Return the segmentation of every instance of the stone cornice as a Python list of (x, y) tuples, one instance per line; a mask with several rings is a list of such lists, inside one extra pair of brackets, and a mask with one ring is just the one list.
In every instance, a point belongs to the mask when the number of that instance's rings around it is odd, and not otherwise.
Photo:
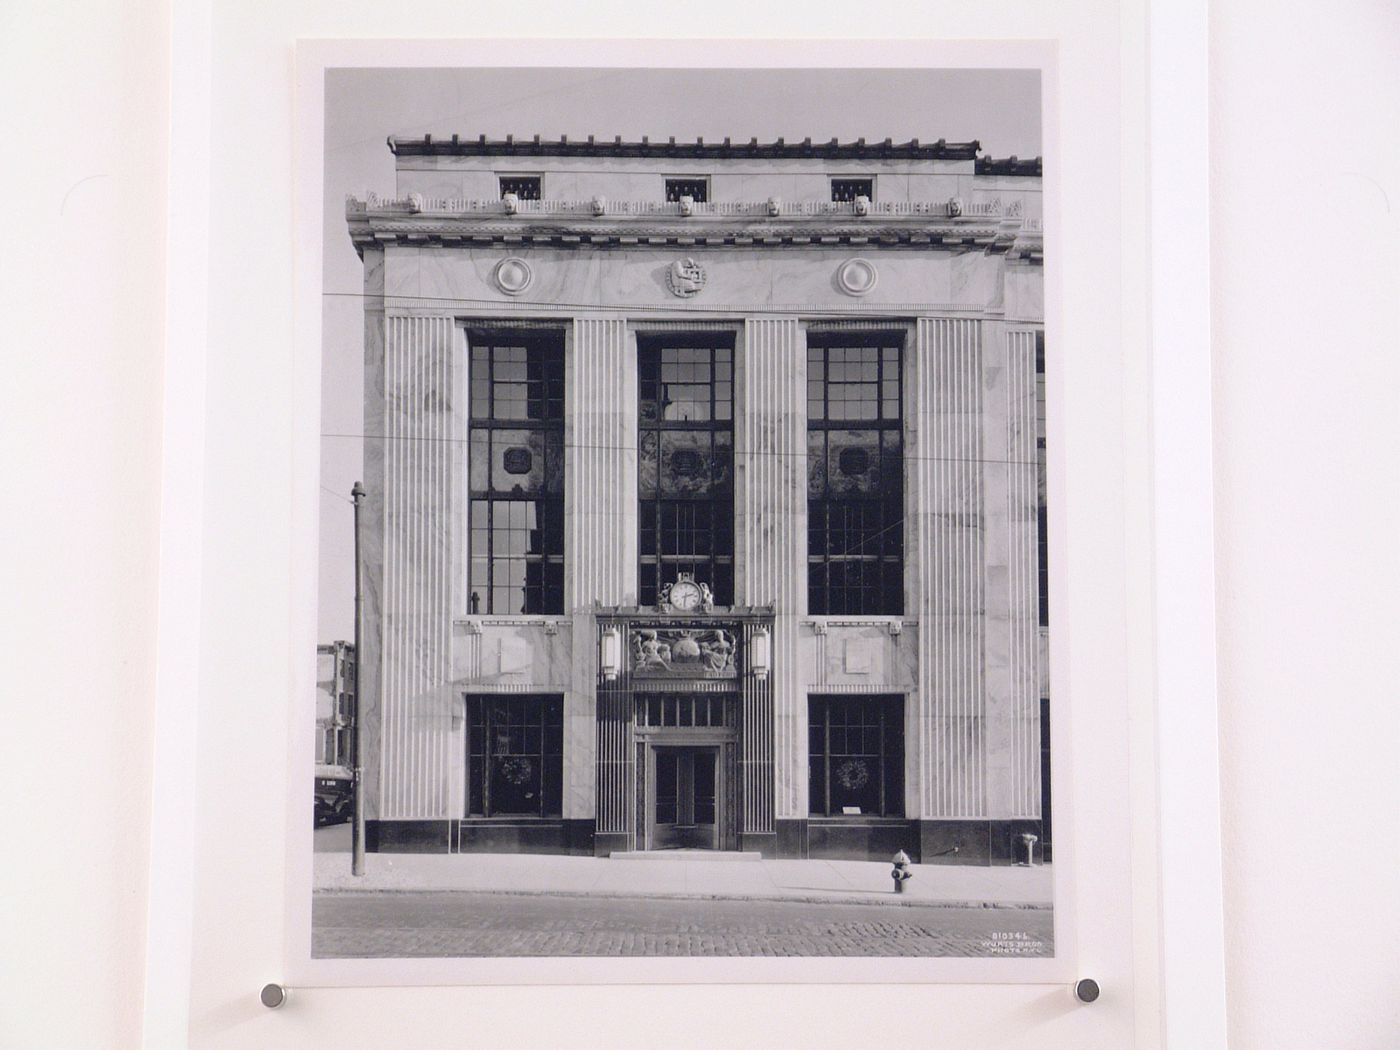
[(960, 201), (875, 204), (770, 201), (688, 205), (655, 202), (561, 201), (493, 201), (410, 198), (386, 200), (371, 196), (368, 201), (347, 200), (347, 224), (357, 251), (384, 245), (435, 246), (588, 248), (797, 247), (852, 246), (871, 249), (981, 250), (1038, 260), (1042, 251), (1040, 221), (1021, 218), (1019, 200), (1004, 208), (1000, 200), (965, 203)]
[(975, 160), (980, 149), (979, 141), (950, 143), (943, 139), (923, 144), (916, 138), (900, 144), (890, 139), (869, 143), (863, 138), (848, 143), (834, 139), (818, 143), (809, 138), (790, 143), (782, 138), (762, 144), (757, 138), (735, 144), (730, 138), (707, 142), (702, 138), (678, 142), (674, 137), (653, 142), (648, 136), (638, 141), (623, 141), (621, 136), (608, 140), (562, 138), (547, 140), (538, 135), (522, 139), (507, 135), (504, 140), (490, 140), (484, 135), (466, 139), (456, 134), (446, 139), (426, 135), (420, 139), (401, 139), (390, 136), (386, 143), (395, 156), (560, 157), (666, 157), (703, 160), (733, 158), (809, 158), (843, 160)]

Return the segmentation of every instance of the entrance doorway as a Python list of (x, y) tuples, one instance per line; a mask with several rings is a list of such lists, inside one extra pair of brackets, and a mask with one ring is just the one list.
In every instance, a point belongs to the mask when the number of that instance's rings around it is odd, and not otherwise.
[(717, 771), (719, 748), (714, 746), (658, 746), (651, 749), (654, 756), (653, 785), (649, 817), (652, 824), (650, 839), (653, 849), (718, 849), (719, 845), (717, 816), (720, 810)]

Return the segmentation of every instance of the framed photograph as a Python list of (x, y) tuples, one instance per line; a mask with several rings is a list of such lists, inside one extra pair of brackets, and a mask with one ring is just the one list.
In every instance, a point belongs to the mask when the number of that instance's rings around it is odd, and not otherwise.
[[(980, 973), (1006, 980), (1068, 973), (1056, 948), (1049, 613), (1043, 120), (1052, 52), (1019, 46), (988, 68), (333, 67), (305, 54), (303, 102), (323, 121), (321, 214), (322, 332), (316, 707), (307, 688), (298, 724), (314, 725), (315, 817), (292, 825), (289, 850), (313, 861), (287, 936), (296, 963), (309, 933), (308, 974), (391, 980), (404, 958), (447, 980), (888, 980)], [(884, 127), (941, 125), (955, 137), (871, 140), (856, 133), (874, 119)], [(448, 121), (485, 131), (425, 130), (464, 99), (483, 100)], [(783, 134), (819, 116), (831, 139)]]
[[(439, 1037), (469, 997), (478, 1022), (499, 1033), (527, 1017), (536, 1037), (705, 1044), (722, 1018), (748, 1018), (754, 1046), (780, 1029), (824, 1041), (859, 1037), (871, 1009), (962, 1038), (1040, 1045), (1115, 1046), (1161, 1025), (1175, 961), (1161, 921), (1174, 871), (1158, 807), (1174, 761), (1154, 701), (1153, 449), (1145, 140), (1141, 70), (1120, 63), (1148, 28), (1141, 7), (1084, 3), (1020, 27), (983, 19), (980, 41), (305, 41), (296, 43), (294, 115), (264, 145), (288, 144), (250, 202), (231, 198), (259, 107), (218, 98), (211, 200), (231, 202), (210, 227), (207, 486), (222, 466), (239, 519), (207, 519), (198, 762), (164, 766), (199, 778), (188, 1028), (207, 1046), (232, 1024), (255, 1026), (260, 1045)], [(212, 87), (238, 81), (266, 102), (277, 90), (254, 82), (278, 34), (236, 19), (222, 28)], [(290, 988), (299, 1022), (245, 1000), (268, 980)], [(213, 622), (241, 632), (232, 651), (208, 645)]]

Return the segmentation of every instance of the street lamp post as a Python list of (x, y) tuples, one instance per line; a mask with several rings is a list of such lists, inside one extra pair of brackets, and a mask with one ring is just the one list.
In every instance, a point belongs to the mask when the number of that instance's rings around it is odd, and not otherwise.
[(353, 763), (353, 777), (352, 876), (363, 876), (365, 867), (365, 827), (361, 714), (362, 710), (361, 677), (360, 673), (362, 654), (361, 513), (361, 506), (367, 492), (358, 480), (353, 486), (351, 494), (354, 510), (354, 639), (355, 651), (354, 676)]

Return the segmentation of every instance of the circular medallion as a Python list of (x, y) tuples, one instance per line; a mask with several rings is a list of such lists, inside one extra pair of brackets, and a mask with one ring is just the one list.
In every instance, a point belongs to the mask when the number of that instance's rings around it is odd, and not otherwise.
[(531, 284), (533, 277), (532, 269), (524, 259), (517, 257), (508, 257), (497, 264), (494, 273), (494, 279), (500, 290), (510, 295), (517, 295), (525, 291)]
[(707, 277), (705, 269), (694, 258), (688, 257), (672, 264), (666, 271), (667, 283), (671, 292), (678, 297), (687, 298), (695, 296), (704, 287)]
[(859, 448), (848, 448), (841, 451), (838, 460), (839, 468), (842, 474), (848, 477), (855, 477), (863, 475), (869, 471), (871, 464), (870, 454), (866, 450)]
[(878, 280), (878, 273), (873, 263), (864, 259), (856, 258), (844, 262), (838, 270), (837, 281), (843, 291), (853, 296), (864, 296), (875, 288)]

